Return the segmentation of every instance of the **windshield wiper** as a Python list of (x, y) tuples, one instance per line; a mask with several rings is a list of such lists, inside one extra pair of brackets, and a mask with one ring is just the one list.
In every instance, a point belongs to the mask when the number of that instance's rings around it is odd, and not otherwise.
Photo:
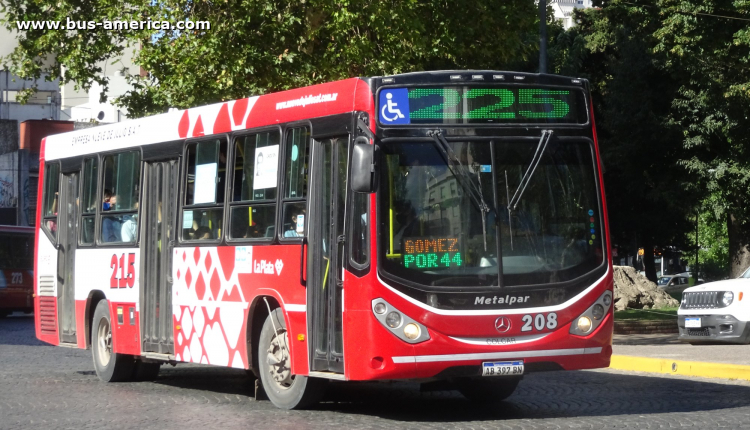
[[(515, 210), (538, 166), (544, 154), (548, 144), (553, 134), (553, 130), (543, 130), (534, 155), (512, 198), (508, 199), (508, 216), (510, 235), (510, 241), (511, 249), (513, 249), (512, 214)], [(508, 186), (507, 170), (505, 173), (506, 197), (507, 199), (509, 195)]]
[(553, 134), (553, 130), (543, 130), (534, 155), (526, 171), (523, 176), (515, 193), (509, 202), (508, 207), (509, 211), (514, 211), (517, 206), (537, 168), (545, 152), (547, 146)]
[(480, 211), (482, 216), (482, 221), (484, 245), (484, 250), (487, 251), (486, 224), (486, 216), (490, 211), (494, 213), (497, 221), (497, 212), (493, 206), (484, 200), (482, 190), (473, 182), (466, 166), (461, 162), (452, 149), (440, 130), (428, 131), (428, 135), (432, 137), (436, 144), (448, 167), (464, 191), (469, 195), (471, 199)]

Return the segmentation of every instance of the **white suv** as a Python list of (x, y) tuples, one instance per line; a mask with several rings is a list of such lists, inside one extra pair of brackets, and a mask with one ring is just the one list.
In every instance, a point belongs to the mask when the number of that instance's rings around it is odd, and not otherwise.
[(679, 339), (692, 344), (720, 342), (745, 344), (750, 343), (750, 294), (750, 267), (737, 279), (712, 282), (691, 287), (684, 290), (678, 314)]

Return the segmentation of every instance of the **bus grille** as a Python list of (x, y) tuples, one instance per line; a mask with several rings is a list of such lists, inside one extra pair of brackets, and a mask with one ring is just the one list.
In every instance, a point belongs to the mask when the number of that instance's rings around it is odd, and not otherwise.
[(711, 292), (687, 292), (683, 294), (681, 306), (684, 309), (713, 309), (722, 307), (720, 299), (724, 292), (709, 291)]
[(55, 291), (54, 276), (39, 276), (39, 296), (55, 296)]
[(41, 333), (46, 334), (57, 334), (56, 303), (56, 298), (46, 296), (44, 297), (40, 297), (40, 307), (39, 311), (40, 317), (40, 325)]

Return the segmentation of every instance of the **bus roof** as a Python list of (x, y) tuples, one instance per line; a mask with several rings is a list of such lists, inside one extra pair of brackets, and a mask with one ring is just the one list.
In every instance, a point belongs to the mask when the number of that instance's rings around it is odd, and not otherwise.
[(40, 155), (47, 160), (52, 160), (164, 142), (168, 142), (313, 118), (361, 110), (372, 111), (373, 98), (368, 83), (358, 77), (345, 80), (321, 84), (264, 95), (160, 114), (152, 116), (49, 136), (43, 141)]

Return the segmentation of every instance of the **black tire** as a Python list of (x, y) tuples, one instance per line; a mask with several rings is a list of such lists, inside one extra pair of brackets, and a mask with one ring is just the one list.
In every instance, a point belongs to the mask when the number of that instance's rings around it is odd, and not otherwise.
[[(262, 329), (257, 347), (260, 378), (264, 390), (267, 396), (276, 407), (283, 409), (302, 409), (317, 403), (323, 395), (327, 384), (327, 380), (291, 374), (289, 364), (288, 338), (285, 321), (281, 308), (276, 308), (267, 318)], [(276, 329), (274, 333), (274, 324)]]
[(161, 363), (148, 362), (144, 362), (141, 360), (136, 360), (133, 369), (132, 380), (140, 382), (143, 381), (154, 381), (158, 376), (160, 369)]
[(479, 379), (469, 379), (457, 381), (456, 386), (459, 392), (472, 402), (480, 404), (490, 404), (499, 402), (506, 399), (512, 395), (521, 380), (521, 377), (497, 377), (493, 380)]
[(134, 356), (112, 352), (111, 320), (107, 300), (101, 300), (97, 304), (91, 326), (91, 343), (93, 360), (97, 376), (103, 381), (108, 382), (118, 382), (130, 380), (132, 375), (135, 362)]

